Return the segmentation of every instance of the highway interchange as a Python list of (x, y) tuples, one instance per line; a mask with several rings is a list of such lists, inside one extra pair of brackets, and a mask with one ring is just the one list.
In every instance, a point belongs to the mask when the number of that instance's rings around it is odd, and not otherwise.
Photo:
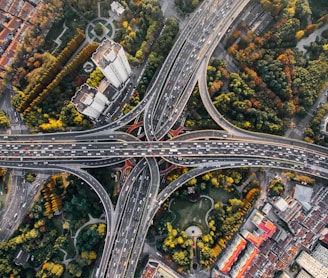
[[(180, 186), (194, 177), (215, 169), (238, 167), (272, 167), (299, 171), (312, 175), (328, 179), (327, 148), (322, 147), (287, 138), (243, 131), (233, 126), (220, 115), (211, 102), (206, 85), (206, 68), (211, 55), (219, 41), (249, 1), (236, 0), (219, 2), (207, 0), (202, 3), (198, 9), (190, 18), (189, 23), (180, 33), (173, 48), (167, 58), (148, 93), (137, 107), (117, 121), (96, 129), (80, 132), (20, 135), (0, 135), (0, 166), (9, 168), (66, 171), (81, 178), (95, 190), (104, 206), (107, 224), (107, 234), (101, 259), (94, 274), (98, 277), (133, 277), (148, 228), (156, 212), (164, 201)], [(179, 118), (197, 81), (199, 85), (202, 100), (209, 114), (225, 131), (208, 130), (189, 132), (166, 141), (161, 141)], [(114, 165), (132, 158), (137, 162), (124, 184), (115, 208), (108, 195), (99, 182), (82, 169)], [(160, 176), (158, 162), (161, 158), (177, 165), (191, 167), (190, 171), (180, 177), (159, 193)], [(146, 141), (142, 141), (134, 136), (117, 130), (129, 123), (139, 115), (143, 115), (143, 119)]]

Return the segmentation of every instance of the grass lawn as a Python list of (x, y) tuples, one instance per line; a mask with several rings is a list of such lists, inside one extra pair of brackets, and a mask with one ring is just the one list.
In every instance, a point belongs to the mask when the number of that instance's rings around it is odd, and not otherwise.
[(89, 25), (87, 31), (88, 35), (92, 40), (94, 37), (94, 36), (92, 32), (93, 28), (93, 26), (91, 25)]
[(173, 223), (175, 227), (179, 227), (182, 231), (191, 225), (196, 224), (200, 225), (203, 231), (207, 231), (207, 226), (205, 220), (205, 216), (207, 212), (211, 207), (211, 201), (206, 198), (202, 198), (195, 202), (191, 202), (186, 200), (180, 199), (176, 199), (172, 201), (170, 208), (176, 215), (176, 217)]
[(218, 188), (211, 188), (213, 187), (209, 188), (209, 196), (213, 198), (214, 200), (214, 202), (220, 201), (223, 203), (227, 203), (228, 200), (234, 198), (238, 198), (239, 200), (239, 195), (235, 193), (230, 193), (221, 188), (217, 189)]
[(97, 19), (93, 21), (94, 24), (101, 23), (105, 26), (106, 26), (107, 22), (106, 20), (102, 19)]
[(61, 250), (56, 250), (52, 256), (52, 260), (57, 261), (63, 261), (65, 256), (64, 252)]
[(61, 216), (56, 216), (51, 219), (51, 220), (53, 224), (56, 228), (61, 233), (63, 229), (63, 225)]

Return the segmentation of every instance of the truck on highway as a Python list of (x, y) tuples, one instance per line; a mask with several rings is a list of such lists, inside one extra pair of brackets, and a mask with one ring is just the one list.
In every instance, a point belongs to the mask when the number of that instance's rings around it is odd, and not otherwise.
[(98, 267), (96, 271), (95, 277), (99, 277), (100, 268)]

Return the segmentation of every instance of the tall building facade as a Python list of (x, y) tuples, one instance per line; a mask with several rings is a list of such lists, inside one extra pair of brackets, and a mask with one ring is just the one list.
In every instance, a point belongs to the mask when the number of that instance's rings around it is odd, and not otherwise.
[(126, 82), (129, 78), (131, 74), (131, 68), (129, 64), (123, 48), (120, 44), (106, 38), (93, 54), (91, 59), (99, 68), (102, 72), (106, 78), (115, 88), (120, 89), (126, 85)]
[(97, 120), (105, 109), (109, 104), (109, 101), (105, 95), (99, 92), (96, 88), (90, 87), (86, 84), (83, 84), (80, 88), (75, 94), (72, 98), (71, 101), (79, 112), (89, 117), (93, 120)]

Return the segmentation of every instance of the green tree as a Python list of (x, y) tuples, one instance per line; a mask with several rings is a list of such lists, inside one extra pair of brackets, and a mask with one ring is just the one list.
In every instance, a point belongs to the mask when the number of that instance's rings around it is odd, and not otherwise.
[(70, 274), (74, 276), (72, 277), (81, 277), (83, 272), (82, 268), (79, 264), (74, 262), (70, 262), (67, 266), (67, 269)]
[(283, 183), (282, 184), (280, 180), (277, 180), (275, 179), (271, 181), (269, 187), (269, 191), (272, 196), (280, 196), (282, 194), (285, 189), (285, 187)]
[(96, 25), (95, 23), (94, 30), (97, 36), (101, 36), (103, 34), (104, 30), (104, 28), (102, 24), (101, 23), (97, 23)]

